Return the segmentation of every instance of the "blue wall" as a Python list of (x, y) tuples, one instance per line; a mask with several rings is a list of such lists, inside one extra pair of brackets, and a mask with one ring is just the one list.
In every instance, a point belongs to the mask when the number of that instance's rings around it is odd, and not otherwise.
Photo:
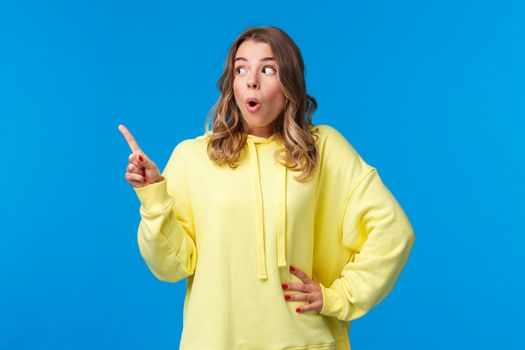
[(301, 48), (306, 63), (308, 91), (320, 104), (313, 123), (332, 125), (342, 132), (368, 163), (375, 166), (410, 218), (418, 238), (409, 260), (390, 296), (368, 314), (352, 323), (351, 340), (354, 349), (481, 349), (525, 347), (519, 333), (525, 323), (524, 279), (521, 249), (525, 242), (521, 225), (524, 209), (524, 157), (525, 5), (519, 1), (428, 1), (322, 2), (216, 2), (181, 5), (174, 1), (140, 2), (126, 1), (0, 2), (0, 137), (3, 186), (0, 303), (0, 349), (178, 349), (185, 283), (168, 284), (155, 279), (140, 256), (136, 239), (140, 203), (124, 176), (130, 150), (116, 126), (122, 122), (131, 130), (146, 153), (163, 169), (174, 146), (182, 140), (203, 134), (205, 117), (219, 96), (216, 87), (230, 45), (237, 35), (250, 25), (274, 25), (286, 30)]

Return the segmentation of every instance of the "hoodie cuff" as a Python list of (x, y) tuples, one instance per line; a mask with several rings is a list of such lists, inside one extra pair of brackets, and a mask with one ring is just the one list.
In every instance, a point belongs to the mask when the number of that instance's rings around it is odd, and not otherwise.
[(320, 312), (320, 314), (327, 316), (338, 318), (340, 311), (344, 308), (340, 297), (337, 291), (331, 288), (327, 288), (321, 283), (319, 283), (322, 292), (323, 300), (323, 306)]
[(165, 208), (170, 200), (167, 189), (167, 181), (164, 177), (161, 181), (141, 187), (135, 188), (134, 189), (145, 211), (150, 212), (154, 212), (159, 211)]

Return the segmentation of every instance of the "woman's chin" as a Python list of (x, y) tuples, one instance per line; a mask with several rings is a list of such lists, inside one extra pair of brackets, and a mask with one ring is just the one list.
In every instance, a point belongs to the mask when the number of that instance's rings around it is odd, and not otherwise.
[(250, 127), (255, 128), (265, 127), (270, 125), (273, 121), (273, 120), (263, 117), (265, 116), (260, 116), (248, 115), (248, 117), (244, 116), (244, 120), (246, 124)]

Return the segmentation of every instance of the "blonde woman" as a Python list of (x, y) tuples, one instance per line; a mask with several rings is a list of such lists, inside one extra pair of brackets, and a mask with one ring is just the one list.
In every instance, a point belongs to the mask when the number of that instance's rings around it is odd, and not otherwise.
[(222, 95), (208, 117), (213, 116), (211, 131), (208, 120), (205, 134), (177, 144), (162, 173), (123, 125), (118, 126), (132, 149), (125, 178), (133, 187), (141, 203), (138, 242), (140, 252), (150, 270), (161, 281), (174, 282), (187, 279), (180, 350), (282, 349), (350, 349), (349, 332), (351, 321), (364, 315), (389, 293), (405, 264), (415, 240), (413, 229), (402, 208), (383, 183), (376, 168), (366, 163), (346, 139), (333, 127), (326, 125), (313, 126), (311, 120), (318, 103), (306, 91), (303, 60), (299, 48), (285, 32), (275, 27), (251, 27), (244, 32), (232, 43), (218, 87)]

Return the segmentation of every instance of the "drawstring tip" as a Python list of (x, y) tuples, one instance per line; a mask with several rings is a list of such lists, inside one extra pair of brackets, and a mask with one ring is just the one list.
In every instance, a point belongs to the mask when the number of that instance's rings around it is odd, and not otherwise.
[(278, 266), (281, 267), (287, 267), (287, 265), (288, 265), (284, 256), (280, 256), (278, 259)]

